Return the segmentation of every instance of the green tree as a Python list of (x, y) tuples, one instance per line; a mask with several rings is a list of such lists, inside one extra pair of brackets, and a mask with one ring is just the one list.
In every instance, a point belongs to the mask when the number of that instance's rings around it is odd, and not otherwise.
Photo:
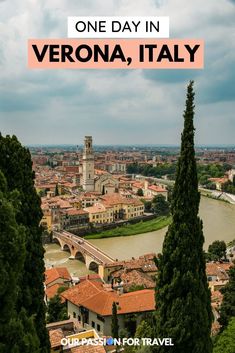
[(208, 249), (208, 253), (212, 254), (218, 260), (224, 257), (226, 258), (226, 243), (224, 241), (220, 241), (218, 240), (209, 245)]
[(144, 320), (143, 319), (137, 327), (135, 335), (136, 338), (148, 338), (153, 336), (153, 329), (149, 324), (149, 323)]
[(228, 324), (228, 327), (220, 334), (219, 335), (216, 341), (214, 346), (213, 353), (234, 353), (235, 351), (235, 317), (231, 318)]
[(112, 337), (114, 338), (118, 338), (119, 336), (119, 328), (117, 312), (117, 306), (115, 302), (113, 302), (112, 309), (112, 318), (111, 327)]
[(166, 200), (164, 196), (160, 194), (154, 197), (152, 201), (152, 207), (155, 213), (159, 216), (168, 215), (170, 211), (169, 204)]
[(59, 191), (58, 184), (57, 182), (55, 189), (55, 196), (58, 196), (59, 195)]
[(48, 307), (48, 311), (47, 322), (50, 323), (64, 320), (68, 319), (67, 310), (66, 304), (61, 302), (61, 298), (58, 293), (54, 297), (49, 300)]
[(171, 337), (174, 344), (174, 347), (157, 347), (154, 351), (163, 353), (167, 352), (176, 353), (212, 353), (212, 344), (210, 336), (212, 317), (210, 298), (210, 292), (208, 287), (205, 269), (205, 259), (203, 251), (204, 238), (202, 228), (202, 222), (198, 216), (200, 197), (198, 190), (198, 184), (194, 145), (194, 128), (193, 124), (194, 112), (194, 101), (193, 82), (191, 81), (187, 89), (186, 107), (184, 113), (184, 129), (181, 138), (181, 151), (177, 166), (176, 181), (174, 186), (171, 211), (172, 211), (172, 222), (165, 237), (163, 245), (163, 253), (157, 259), (158, 272), (156, 288), (156, 337)]
[(221, 291), (223, 295), (223, 299), (220, 310), (220, 316), (219, 320), (218, 320), (221, 325), (221, 331), (225, 328), (226, 328), (231, 317), (235, 317), (235, 266), (232, 266), (229, 270), (229, 281), (222, 289), (221, 287)]
[(145, 212), (151, 212), (152, 208), (152, 202), (151, 201), (147, 201), (143, 199), (140, 200), (144, 203), (144, 208)]
[(128, 291), (128, 292), (132, 292), (141, 290), (145, 289), (144, 285), (138, 284), (133, 283), (130, 287)]
[(124, 326), (128, 333), (128, 337), (133, 337), (135, 335), (137, 324), (137, 315), (135, 314), (126, 314), (124, 318)]
[(44, 279), (44, 263), (43, 258), (44, 252), (42, 244), (42, 229), (39, 225), (42, 215), (40, 204), (40, 198), (37, 194), (34, 185), (34, 173), (32, 170), (32, 163), (30, 153), (28, 149), (22, 147), (20, 143), (15, 136), (7, 136), (4, 138), (0, 133), (0, 167), (7, 181), (9, 191), (18, 190), (19, 196), (20, 206), (16, 215), (16, 220), (18, 224), (24, 226), (26, 237), (26, 255), (19, 282), (19, 289), (16, 308), (19, 315), (24, 307), (27, 318), (33, 317), (36, 331), (40, 342), (40, 353), (49, 353), (49, 339), (45, 324), (45, 314), (44, 291), (43, 283)]
[[(21, 353), (21, 352), (28, 353), (41, 353), (39, 339), (36, 332), (33, 315), (29, 318), (24, 308), (22, 308), (20, 312), (15, 319), (13, 316), (10, 325), (10, 329), (6, 338), (8, 338), (11, 346), (9, 353)], [(7, 351), (1, 351), (1, 353), (8, 353)]]
[[(0, 330), (0, 351), (5, 353), (12, 352), (12, 343), (15, 339), (14, 333), (12, 331), (13, 326), (17, 326), (19, 328), (20, 323), (17, 319), (16, 308), (16, 304), (18, 291), (18, 287), (20, 274), (23, 268), (25, 256), (25, 234), (24, 227), (18, 225), (16, 221), (16, 215), (17, 193), (8, 194), (7, 189), (7, 182), (0, 170), (0, 250)], [(19, 346), (19, 341), (16, 340), (15, 345)]]
[(143, 195), (143, 190), (140, 188), (138, 189), (136, 194), (138, 195), (136, 196), (143, 196), (144, 194)]

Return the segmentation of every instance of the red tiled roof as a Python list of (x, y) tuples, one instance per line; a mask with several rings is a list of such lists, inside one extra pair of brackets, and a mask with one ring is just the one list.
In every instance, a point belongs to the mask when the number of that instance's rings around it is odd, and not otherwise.
[(79, 284), (62, 293), (61, 296), (69, 301), (75, 305), (79, 306), (83, 306), (92, 311), (103, 316), (108, 316), (112, 315), (112, 306), (113, 302), (117, 303), (118, 310), (118, 314), (123, 314), (139, 312), (152, 311), (155, 309), (155, 305), (154, 290), (149, 289), (127, 293), (120, 295), (113, 291), (108, 291), (104, 289), (102, 283), (87, 280), (82, 282)]
[(71, 215), (83, 215), (87, 214), (88, 216), (88, 212), (84, 211), (86, 210), (80, 209), (70, 208), (72, 209), (69, 209), (63, 212), (66, 214)]
[(59, 278), (62, 278), (66, 280), (71, 280), (71, 277), (66, 267), (59, 267), (55, 268), (47, 269), (45, 272), (45, 284), (47, 285)]
[(52, 348), (61, 347), (61, 339), (65, 337), (64, 336), (63, 332), (61, 328), (53, 330), (51, 330), (49, 332), (49, 336), (51, 347)]
[(125, 204), (140, 206), (144, 204), (137, 198), (127, 198), (120, 195), (116, 193), (112, 194), (106, 195), (100, 197), (104, 204), (107, 205)]
[(155, 287), (155, 282), (151, 277), (140, 271), (134, 270), (129, 271), (123, 270), (119, 270), (113, 273), (112, 272), (112, 277), (120, 278), (123, 283), (123, 287), (125, 291), (128, 291), (133, 285), (142, 286), (149, 289)]
[(63, 285), (56, 283), (55, 284), (47, 288), (46, 289), (46, 295), (48, 299), (50, 299), (54, 297), (57, 293), (58, 289)]
[(152, 185), (148, 187), (148, 189), (156, 192), (167, 192), (167, 190), (159, 186), (155, 185)]
[(100, 276), (98, 274), (94, 273), (95, 274), (90, 274), (83, 276), (79, 277), (80, 282), (86, 280), (90, 279), (88, 280), (92, 281), (94, 281), (92, 280), (97, 281), (97, 280), (101, 282), (102, 282), (102, 280)]
[(103, 346), (95, 345), (94, 346), (90, 345), (85, 345), (76, 347), (70, 349), (69, 353), (106, 353), (105, 348)]
[(216, 276), (220, 279), (228, 279), (228, 271), (231, 266), (231, 264), (229, 263), (218, 263), (220, 262), (214, 263), (215, 262), (211, 262), (206, 264), (206, 272), (207, 276)]

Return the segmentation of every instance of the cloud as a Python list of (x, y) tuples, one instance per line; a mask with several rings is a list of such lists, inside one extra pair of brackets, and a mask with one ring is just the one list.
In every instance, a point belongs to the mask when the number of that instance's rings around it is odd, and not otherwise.
[[(195, 79), (196, 97), (196, 110), (197, 140), (201, 143), (234, 143), (235, 130), (234, 105), (234, 55), (235, 51), (234, 24), (235, 9), (234, 1), (222, 0), (217, 3), (213, 0), (192, 2), (185, 0), (168, 1), (164, 0), (105, 0), (72, 2), (67, 0), (42, 0), (0, 1), (0, 68), (1, 72), (0, 83), (0, 125), (3, 133), (16, 134), (25, 143), (81, 143), (84, 134), (93, 134), (96, 143), (162, 143), (175, 144), (179, 142), (187, 81)], [(203, 38), (205, 42), (205, 68), (201, 70), (64, 70), (27, 70), (27, 39), (32, 38), (62, 38), (67, 36), (67, 15), (154, 15), (170, 15), (170, 37), (175, 38)]]

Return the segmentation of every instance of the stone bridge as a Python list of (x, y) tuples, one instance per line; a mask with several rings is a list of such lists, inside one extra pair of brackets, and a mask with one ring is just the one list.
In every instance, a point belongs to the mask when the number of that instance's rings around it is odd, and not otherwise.
[(82, 238), (66, 231), (59, 232), (55, 231), (53, 233), (53, 239), (60, 244), (61, 250), (68, 251), (71, 253), (70, 259), (77, 259), (85, 263), (87, 268), (96, 272), (100, 272), (100, 267), (104, 267), (105, 264), (109, 264), (115, 262), (115, 259), (106, 254), (101, 250), (89, 242)]

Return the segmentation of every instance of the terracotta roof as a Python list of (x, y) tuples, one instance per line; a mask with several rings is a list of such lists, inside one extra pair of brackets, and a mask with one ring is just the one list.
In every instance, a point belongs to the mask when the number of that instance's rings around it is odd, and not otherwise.
[(148, 186), (148, 189), (153, 191), (160, 192), (167, 192), (167, 190), (159, 186), (155, 185), (150, 185), (152, 186)]
[(86, 208), (84, 208), (84, 210), (91, 214), (96, 213), (101, 213), (106, 211), (106, 206), (102, 205), (104, 204), (99, 203), (98, 205), (98, 203), (94, 205)]
[(97, 280), (101, 282), (102, 282), (102, 280), (100, 276), (98, 274), (94, 273), (95, 274), (90, 274), (83, 276), (79, 277), (80, 282), (85, 280), (89, 280), (88, 279), (92, 281), (95, 280), (93, 281), (97, 281)]
[(49, 332), (49, 336), (51, 347), (52, 348), (60, 347), (61, 345), (61, 339), (65, 337), (64, 336), (63, 332), (61, 328), (53, 330), (51, 330)]
[(219, 321), (215, 321), (212, 323), (211, 332), (212, 336), (214, 336), (218, 334), (220, 330), (220, 326), (221, 327), (219, 323), (217, 322)]
[(229, 263), (222, 263), (216, 262), (218, 263), (211, 262), (206, 264), (206, 272), (207, 276), (217, 276), (219, 280), (227, 280), (229, 277), (227, 272), (231, 266), (231, 264)]
[(157, 270), (156, 264), (155, 264), (154, 260), (155, 254), (145, 254), (147, 255), (140, 256), (140, 257), (136, 259), (134, 258), (130, 260), (120, 261), (114, 262), (107, 265), (105, 266), (108, 268), (117, 267), (115, 266), (120, 266), (120, 268), (133, 269), (140, 269), (144, 272), (156, 272)]
[(63, 285), (56, 283), (55, 284), (47, 288), (46, 289), (46, 294), (48, 299), (50, 299), (54, 297), (57, 293), (58, 289), (62, 286), (63, 286)]
[(128, 204), (133, 205), (139, 206), (144, 204), (137, 198), (127, 198), (120, 195), (116, 193), (112, 193), (114, 194), (105, 195), (100, 197), (104, 204), (107, 205), (125, 204)]
[(222, 177), (224, 178), (210, 178), (207, 180), (220, 183), (224, 183), (228, 181), (228, 178), (226, 177)]
[(71, 215), (69, 216), (76, 215), (83, 215), (87, 214), (88, 216), (88, 212), (84, 211), (86, 210), (80, 209), (70, 208), (72, 209), (69, 209), (63, 212), (66, 214)]
[(102, 346), (97, 345), (91, 346), (93, 345), (82, 345), (84, 346), (80, 346), (72, 348), (67, 352), (70, 353), (106, 353), (105, 348)]
[(135, 270), (128, 271), (124, 270), (120, 270), (113, 273), (112, 272), (112, 277), (120, 278), (123, 283), (123, 287), (125, 291), (127, 291), (134, 285), (142, 286), (149, 289), (155, 287), (155, 281), (143, 272)]
[(47, 269), (45, 272), (45, 284), (47, 285), (59, 278), (62, 278), (66, 280), (71, 280), (71, 277), (66, 267), (59, 267), (55, 268)]
[(155, 305), (154, 290), (148, 289), (127, 293), (119, 295), (116, 291), (105, 290), (102, 283), (87, 280), (82, 282), (66, 291), (61, 294), (62, 298), (63, 297), (75, 305), (79, 306), (83, 306), (88, 309), (100, 315), (104, 316), (108, 316), (112, 315), (112, 306), (113, 302), (116, 302), (118, 307), (118, 314), (136, 313), (137, 312), (153, 311), (155, 309)]
[(212, 291), (211, 296), (211, 302), (214, 303), (221, 304), (222, 300), (223, 300), (223, 296), (221, 292), (218, 290), (214, 290), (216, 291)]

